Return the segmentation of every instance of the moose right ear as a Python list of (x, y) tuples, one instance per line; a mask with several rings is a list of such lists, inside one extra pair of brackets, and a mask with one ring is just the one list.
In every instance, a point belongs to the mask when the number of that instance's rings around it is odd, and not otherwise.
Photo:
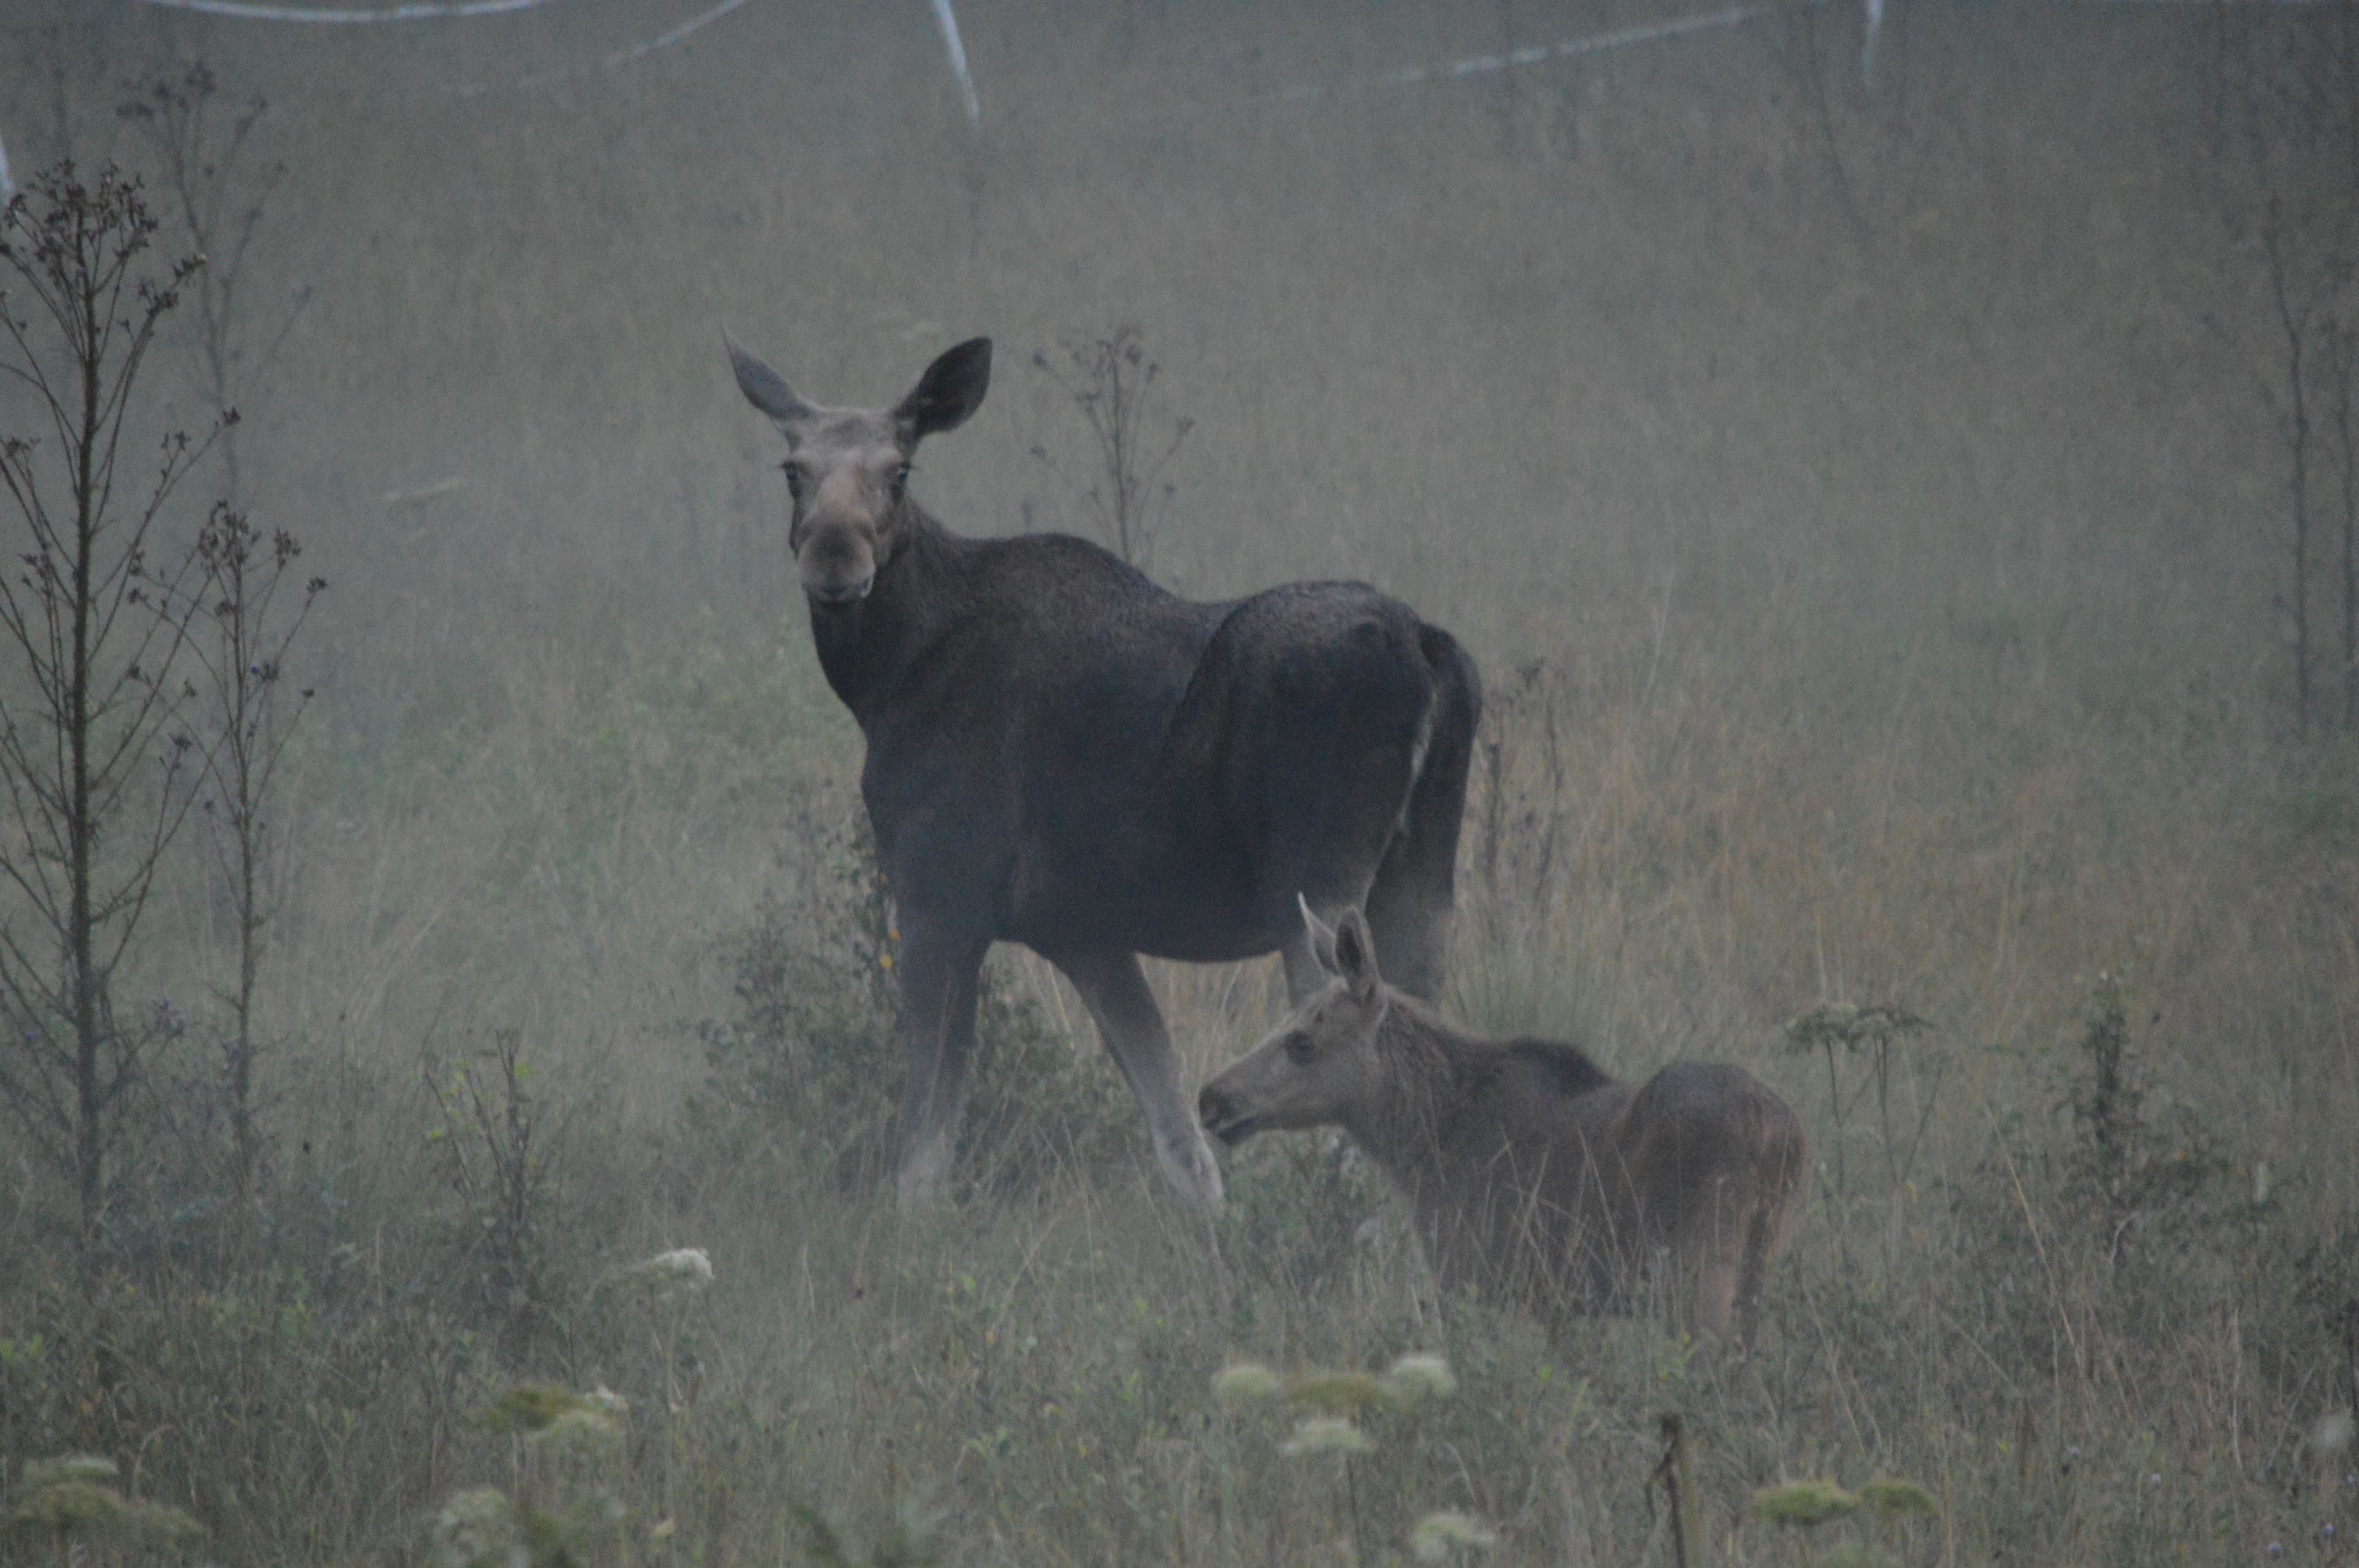
[(891, 411), (908, 431), (911, 442), (955, 428), (966, 421), (983, 403), (989, 384), (992, 343), (988, 338), (973, 338), (945, 351), (929, 365), (914, 389)]
[(749, 402), (785, 430), (812, 417), (820, 411), (794, 391), (774, 369), (735, 342), (724, 330), (723, 336), (740, 390)]

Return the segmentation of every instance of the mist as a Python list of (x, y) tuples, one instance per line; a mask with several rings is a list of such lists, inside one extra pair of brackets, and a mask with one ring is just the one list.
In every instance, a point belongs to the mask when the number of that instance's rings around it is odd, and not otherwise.
[[(118, 106), (209, 66), (212, 147), (260, 99), (222, 211), (252, 212), (223, 371), (181, 308), (137, 383), (140, 439), (240, 414), (156, 524), (181, 550), (225, 494), (329, 582), (288, 659), (309, 700), (276, 785), (256, 1065), (266, 1178), (223, 1217), (216, 1006), (234, 932), (203, 832), (176, 841), (116, 984), (124, 1011), (166, 998), (195, 1022), (122, 1103), (102, 1266), (26, 1108), (0, 1134), (22, 1195), (1, 1222), (0, 1303), (50, 1348), (0, 1364), (0, 1449), (10, 1464), (173, 1433), (138, 1482), (244, 1560), (417, 1560), (461, 1487), (554, 1502), (595, 1481), (625, 1512), (594, 1552), (777, 1562), (798, 1502), (871, 1541), (911, 1498), (942, 1562), (1392, 1561), (1429, 1509), (1489, 1520), (1499, 1562), (1671, 1562), (1642, 1500), (1661, 1412), (1685, 1415), (1715, 1552), (1783, 1563), (1788, 1538), (1745, 1510), (1774, 1481), (1908, 1475), (1940, 1494), (1942, 1523), (1892, 1525), (1893, 1561), (2253, 1553), (2359, 1522), (2325, 1419), (2357, 1403), (2359, 1059), (2352, 349), (2359, 103), (2348, 5), (2138, 5), (1173, 4), (975, 0), (951, 6), (580, 0), (360, 23), (299, 19), (305, 7), (20, 3), (0, 20), (0, 144), (18, 190), (61, 157), (140, 172), (160, 219), (157, 263), (189, 250), (165, 142)], [(1440, 1300), (1380, 1180), (1343, 1144), (1266, 1138), (1235, 1160), (1217, 1251), (1160, 1186), (1143, 1128), (1071, 991), (1027, 951), (995, 954), (956, 1213), (904, 1219), (889, 1202), (892, 918), (859, 811), (860, 735), (818, 671), (791, 554), (778, 438), (732, 382), (724, 329), (822, 405), (886, 406), (950, 344), (991, 336), (997, 365), (982, 411), (922, 450), (911, 491), (954, 531), (1117, 539), (1085, 363), (1123, 331), (1147, 365), (1133, 559), (1179, 593), (1220, 600), (1298, 578), (1372, 582), (1472, 649), (1489, 694), (1466, 820), (1449, 1011), (1472, 1027), (1574, 1038), (1628, 1077), (1685, 1056), (1742, 1063), (1797, 1108), (1815, 1166), (1749, 1356), (1670, 1340), (1641, 1313), (1552, 1336), (1499, 1303)], [(1452, 1358), (1453, 1402), (1386, 1413), (1352, 1497), (1208, 1391), (1224, 1363), (1376, 1368), (1412, 1349)], [(1286, 1001), (1273, 961), (1149, 970), (1198, 1081), (1257, 1040)], [(627, 1396), (629, 1438), (594, 1461), (517, 1460), (466, 1417), (526, 1379)], [(705, 1248), (713, 1282), (650, 1307), (614, 1284), (634, 1259)], [(1794, 1020), (1887, 1004), (1927, 1032), (1839, 1051)], [(229, 1340), (199, 1298), (310, 1314), (301, 1341)], [(35, 405), (8, 384), (0, 433), (35, 432)]]

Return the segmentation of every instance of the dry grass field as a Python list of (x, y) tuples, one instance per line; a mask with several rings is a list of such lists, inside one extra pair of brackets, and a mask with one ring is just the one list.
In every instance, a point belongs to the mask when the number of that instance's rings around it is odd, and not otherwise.
[[(329, 581), (288, 661), (314, 690), (274, 794), (255, 1087), (263, 1161), (247, 1203), (225, 1202), (221, 1035), (234, 919), (193, 817), (113, 986), (125, 1014), (167, 1000), (188, 1025), (111, 1110), (106, 1225), (84, 1242), (69, 1179), (16, 1119), (0, 1127), (0, 1563), (2330, 1563), (2359, 1549), (2359, 746), (2342, 727), (2339, 571), (2350, 463), (2312, 362), (2311, 717), (2294, 712), (2286, 353), (2268, 256), (2310, 256), (2359, 185), (2300, 116), (2359, 114), (2359, 78), (2302, 99), (2348, 8), (1894, 2), (1866, 88), (1858, 8), (1836, 4), (1516, 70), (1375, 86), (1383, 74), (1676, 17), (1669, 1), (962, 6), (983, 121), (968, 124), (929, 9), (751, 0), (671, 48), (605, 63), (704, 9), (690, 0), (572, 0), (504, 16), (334, 27), (29, 0), (0, 12), (0, 131), (17, 185), (62, 155), (143, 170), (176, 248), (157, 145), (117, 103), (201, 59), (220, 78), (214, 121), (266, 97), (232, 209), (268, 189), (240, 280), (238, 500)], [(1028, 953), (996, 955), (954, 1211), (905, 1219), (888, 1199), (891, 927), (858, 822), (859, 736), (817, 673), (788, 551), (776, 438), (731, 384), (723, 325), (823, 402), (883, 402), (963, 336), (998, 341), (995, 390), (973, 424), (928, 446), (912, 488), (962, 532), (1106, 531), (1086, 424), (1049, 367), (1127, 322), (1157, 365), (1148, 432), (1177, 446), (1148, 517), (1156, 576), (1203, 598), (1305, 576), (1368, 579), (1457, 633), (1483, 661), (1490, 703), (1467, 822), (1451, 1011), (1474, 1026), (1577, 1037), (1625, 1076), (1684, 1054), (1739, 1061), (1790, 1099), (1814, 1142), (1809, 1193), (1750, 1353), (1602, 1318), (1558, 1340), (1478, 1299), (1437, 1299), (1374, 1172), (1319, 1137), (1261, 1139), (1234, 1158), (1217, 1272), (1078, 1006)], [(1257, 1039), (1283, 1001), (1274, 963), (1152, 972), (1199, 1076)], [(1794, 1527), (1753, 1513), (1760, 1487), (1918, 1481), (1937, 1509)], [(184, 308), (141, 381), (141, 438), (211, 417), (199, 342)], [(204, 1539), (168, 1542), (39, 1461), (103, 1456), (116, 1493), (185, 1511)], [(228, 478), (210, 457), (158, 524), (177, 549)], [(1671, 1413), (1691, 1442), (1684, 1525), (1655, 1476)], [(1446, 1357), (1452, 1390), (1363, 1379), (1415, 1352)], [(1882, 1035), (1851, 1008), (1902, 1008), (1930, 1027)], [(1307, 1419), (1350, 1413), (1368, 1449), (1347, 1453)], [(1238, 1362), (1298, 1379), (1291, 1397), (1258, 1396)], [(0, 434), (33, 428), (10, 384)]]

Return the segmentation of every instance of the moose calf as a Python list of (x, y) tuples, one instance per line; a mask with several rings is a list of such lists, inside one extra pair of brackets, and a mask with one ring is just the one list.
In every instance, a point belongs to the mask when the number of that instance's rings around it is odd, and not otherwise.
[(1751, 1339), (1765, 1271), (1788, 1219), (1804, 1170), (1806, 1141), (1793, 1111), (1758, 1079), (1733, 1065), (1677, 1062), (1637, 1087), (1613, 1079), (1577, 1046), (1541, 1040), (1479, 1040), (1453, 1030), (1430, 1007), (1383, 981), (1362, 913), (1347, 908), (1331, 930), (1303, 903), (1312, 949), (1329, 979), (1264, 1041), (1205, 1086), (1198, 1104), (1204, 1128), (1231, 1146), (1261, 1130), (1339, 1126), (1377, 1162), (1412, 1201), (1419, 1239), (1446, 1289), (1472, 1282), (1532, 1307), (1555, 1325), (1575, 1312), (1625, 1304), (1642, 1277), (1652, 1281), (1682, 1326)]

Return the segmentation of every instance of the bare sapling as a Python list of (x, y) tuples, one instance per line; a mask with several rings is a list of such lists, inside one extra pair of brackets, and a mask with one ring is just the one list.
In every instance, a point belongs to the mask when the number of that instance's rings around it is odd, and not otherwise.
[(314, 575), (289, 586), (301, 546), (284, 529), (264, 537), (242, 514), (219, 502), (197, 542), (203, 606), (212, 635), (192, 638), (191, 653), (205, 673), (201, 688), (212, 743), (202, 751), (201, 807), (230, 905), (234, 957), (231, 978), (220, 993), (230, 1018), (219, 1039), (221, 1086), (230, 1131), (230, 1199), (236, 1213), (250, 1200), (261, 1153), (254, 1066), (261, 1043), (255, 1026), (255, 1003), (266, 930), (277, 909), (271, 870), (275, 846), (268, 811), (286, 752), (315, 688), (287, 689), (284, 665), (326, 580)]
[[(2351, 328), (2351, 287), (2359, 275), (2359, 34), (2349, 7), (2334, 6), (2282, 26), (2221, 15), (2216, 171), (2229, 227), (2256, 257), (2260, 327), (2249, 359), (2256, 390), (2273, 420), (2285, 463), (2283, 536), (2289, 558), (2277, 604), (2285, 615), (2291, 656), (2293, 727), (2307, 736), (2320, 709), (2320, 676), (2329, 668), (2331, 636), (2317, 614), (2330, 513), (2328, 435), (2346, 424), (2348, 369), (2339, 347)], [(2343, 576), (2344, 723), (2359, 714), (2359, 567), (2346, 563)], [(2343, 445), (2346, 557), (2350, 554), (2350, 442)]]
[(225, 413), (206, 436), (161, 435), (146, 481), (124, 471), (126, 439), (138, 443), (141, 372), (200, 257), (179, 258), (159, 280), (143, 268), (158, 226), (136, 179), (109, 166), (89, 181), (68, 160), (41, 172), (0, 211), (0, 369), (27, 425), (0, 431), (0, 483), (17, 523), (9, 571), (0, 579), (0, 637), (14, 667), (0, 671), (0, 777), (7, 795), (0, 824), (0, 883), (9, 905), (0, 922), (0, 1103), (74, 1189), (83, 1255), (94, 1252), (104, 1223), (116, 1113), (172, 1028), (118, 1015), (115, 987), (166, 851), (194, 798), (183, 780), (202, 755), (179, 723), (186, 687), (173, 678), (197, 605), (184, 589), (200, 568), (193, 551), (152, 565), (149, 539), (168, 499), (234, 416)]
[[(213, 1034), (220, 1055), (217, 1092), (229, 1136), (229, 1212), (245, 1213), (261, 1159), (255, 1083), (255, 1005), (266, 928), (275, 912), (267, 890), (271, 849), (265, 806), (310, 687), (290, 699), (282, 693), (285, 658), (325, 580), (310, 576), (291, 608), (280, 590), (301, 548), (283, 528), (264, 535), (242, 510), (245, 479), (234, 425), (219, 441), (223, 495), (199, 539), (203, 612), (213, 632), (193, 648), (203, 671), (208, 746), (201, 800), (232, 919), (228, 979), (217, 989), (228, 1022)], [(198, 61), (138, 85), (118, 111), (149, 146), (170, 211), (205, 265), (188, 287), (190, 345), (199, 389), (216, 407), (234, 408), (249, 382), (266, 372), (284, 344), (310, 296), (299, 290), (260, 353), (253, 352), (247, 263), (268, 201), (287, 170), (283, 163), (255, 164), (254, 141), (269, 106), (258, 97), (229, 109), (212, 68)]]
[[(298, 290), (258, 354), (250, 338), (247, 263), (268, 202), (288, 170), (283, 163), (253, 164), (254, 136), (269, 111), (259, 96), (234, 107), (224, 125), (220, 119), (222, 87), (212, 67), (199, 61), (142, 85), (119, 106), (122, 117), (141, 132), (156, 159), (168, 201), (196, 254), (207, 262), (188, 288), (199, 390), (215, 407), (235, 408), (247, 386), (275, 361), (310, 298), (309, 288)], [(245, 494), (236, 430), (225, 430), (218, 449), (224, 470), (223, 494), (233, 506), (244, 504)]]
[[(1151, 516), (1176, 493), (1176, 486), (1162, 477), (1193, 429), (1193, 419), (1182, 416), (1170, 423), (1168, 441), (1160, 429), (1150, 429), (1148, 416), (1160, 367), (1144, 350), (1140, 327), (1123, 322), (1103, 337), (1060, 343), (1061, 366), (1044, 351), (1034, 353), (1033, 365), (1052, 380), (1089, 424), (1097, 460), (1097, 475), (1080, 488), (1103, 518), (1114, 550), (1125, 562), (1145, 570), (1151, 562), (1155, 539)], [(1056, 471), (1055, 463), (1046, 446), (1035, 446), (1032, 455)]]
[(2341, 638), (2343, 688), (2343, 728), (2347, 731), (2359, 730), (2359, 402), (2354, 402), (2354, 374), (2359, 366), (2359, 330), (2345, 323), (2334, 336), (2334, 409), (2339, 445), (2341, 520), (2340, 541)]

